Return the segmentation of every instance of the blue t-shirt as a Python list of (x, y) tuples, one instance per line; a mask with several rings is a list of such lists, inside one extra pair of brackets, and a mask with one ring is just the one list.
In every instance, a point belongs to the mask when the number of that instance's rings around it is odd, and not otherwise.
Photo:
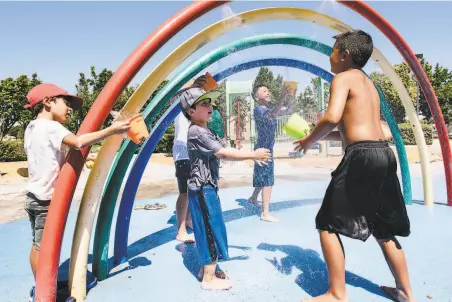
[(274, 146), (275, 142), (276, 124), (277, 126), (276, 119), (269, 116), (271, 109), (260, 106), (256, 106), (254, 109), (254, 116), (257, 134), (256, 148), (266, 148), (272, 150)]

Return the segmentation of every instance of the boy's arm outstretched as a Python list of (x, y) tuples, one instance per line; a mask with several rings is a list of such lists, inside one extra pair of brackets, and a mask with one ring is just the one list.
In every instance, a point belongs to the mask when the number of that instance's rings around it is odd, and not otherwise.
[(281, 97), (278, 101), (278, 102), (274, 108), (269, 112), (269, 116), (272, 118), (275, 118), (279, 116), (280, 112), (284, 105), (283, 99)]
[(63, 138), (63, 144), (73, 149), (78, 150), (90, 146), (99, 142), (112, 135), (124, 133), (131, 128), (130, 127), (129, 121), (116, 121), (110, 126), (106, 128), (96, 132), (88, 133), (80, 135), (76, 135), (71, 133)]
[(208, 153), (212, 154), (218, 158), (225, 160), (238, 161), (250, 159), (254, 160), (258, 162), (264, 162), (268, 161), (271, 157), (270, 150), (262, 148), (258, 149), (254, 151), (240, 151), (234, 148), (227, 147), (223, 147), (221, 144), (209, 130), (205, 129), (200, 129), (196, 136), (194, 134), (195, 139), (189, 139), (188, 144), (192, 145), (198, 149)]
[(312, 144), (322, 139), (332, 131), (341, 120), (349, 92), (348, 74), (343, 73), (335, 76), (331, 84), (330, 95), (330, 99), (327, 110), (324, 116), (322, 117), (313, 130), (307, 137), (294, 142), (296, 152), (297, 151), (307, 151)]
[(271, 158), (271, 154), (269, 150), (264, 148), (261, 148), (254, 151), (240, 151), (234, 148), (220, 148), (214, 155), (219, 158), (226, 160), (237, 161), (251, 159), (260, 162), (262, 161), (265, 162)]

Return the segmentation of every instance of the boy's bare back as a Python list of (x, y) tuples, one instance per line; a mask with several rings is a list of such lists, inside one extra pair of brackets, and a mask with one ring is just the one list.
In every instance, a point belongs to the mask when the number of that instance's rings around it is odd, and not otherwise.
[(335, 77), (341, 77), (341, 82), (347, 84), (349, 90), (341, 121), (337, 126), (341, 134), (342, 139), (346, 145), (357, 141), (374, 140), (384, 140), (385, 138), (380, 121), (380, 101), (378, 93), (372, 81), (361, 71), (356, 69), (353, 69), (339, 74)]

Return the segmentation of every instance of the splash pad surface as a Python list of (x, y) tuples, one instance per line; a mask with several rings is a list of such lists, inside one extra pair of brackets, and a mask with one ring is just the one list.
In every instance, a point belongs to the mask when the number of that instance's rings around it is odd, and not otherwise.
[[(221, 188), (220, 194), (229, 240), (230, 261), (221, 263), (221, 267), (229, 273), (235, 286), (228, 292), (203, 292), (195, 276), (199, 268), (195, 246), (184, 245), (174, 240), (176, 232), (174, 210), (176, 194), (150, 200), (137, 200), (136, 205), (158, 202), (165, 203), (167, 208), (160, 211), (133, 211), (128, 251), (130, 256), (127, 262), (111, 271), (108, 279), (98, 283), (89, 293), (86, 301), (159, 301), (211, 301), (215, 299), (223, 301), (298, 301), (309, 296), (323, 293), (327, 287), (327, 277), (314, 220), (329, 179), (330, 168), (292, 168), (289, 174), (286, 165), (276, 165), (276, 184), (274, 188), (271, 208), (282, 223), (274, 224), (260, 222), (256, 209), (247, 205), (246, 200), (252, 192), (252, 187)], [(447, 301), (452, 294), (448, 282), (452, 277), (452, 261), (448, 255), (447, 247), (452, 239), (452, 230), (450, 220), (452, 209), (446, 206), (445, 183), (441, 165), (432, 166), (434, 190), (439, 201), (431, 208), (424, 207), (420, 200), (423, 196), (419, 165), (411, 165), (414, 203), (408, 207), (412, 228), (412, 236), (399, 239), (406, 252), (412, 284), (417, 300), (424, 301), (429, 294), (435, 301)], [(390, 301), (379, 289), (379, 284), (392, 285), (393, 280), (375, 240), (370, 239), (365, 243), (343, 238), (346, 253), (347, 288), (351, 301)], [(28, 264), (30, 234), (28, 221), (24, 220), (0, 225), (0, 241), (10, 249), (0, 249), (0, 264), (3, 269), (0, 275), (0, 292), (3, 301), (26, 301), (29, 290), (33, 283)], [(59, 277), (67, 276), (71, 240), (77, 212), (75, 201), (65, 231)], [(237, 173), (245, 173), (246, 168), (237, 167)]]

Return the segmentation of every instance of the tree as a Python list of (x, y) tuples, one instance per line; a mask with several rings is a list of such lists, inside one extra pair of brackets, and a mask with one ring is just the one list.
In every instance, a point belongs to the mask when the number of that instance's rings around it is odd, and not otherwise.
[[(371, 80), (380, 87), (385, 98), (392, 110), (393, 115), (398, 123), (404, 123), (406, 114), (405, 109), (396, 90), (387, 76), (381, 73), (374, 72), (370, 76)], [(410, 70), (409, 66), (404, 62), (403, 63), (394, 65), (394, 68), (398, 76), (401, 80), (407, 90), (412, 101), (414, 106), (416, 106), (416, 82), (413, 77)]]
[(330, 84), (327, 82), (323, 82), (324, 101), (325, 105), (325, 109), (327, 108), (329, 103), (330, 97)]
[[(144, 111), (147, 106), (148, 108), (148, 106), (154, 98), (160, 91), (168, 82), (168, 80), (163, 80), (159, 85), (156, 90), (152, 93), (150, 98), (146, 101), (141, 111)], [(157, 114), (155, 118), (151, 124), (152, 126), (163, 116), (166, 111), (171, 105), (171, 104), (169, 101)]]
[[(448, 69), (437, 64), (433, 70), (432, 66), (423, 58), (420, 62), (426, 74), (430, 81), (437, 96), (446, 123), (452, 122), (452, 72)], [(408, 65), (404, 62), (393, 67), (406, 88), (415, 107), (416, 108), (417, 97), (419, 92), (419, 104), (420, 114), (424, 115), (426, 119), (431, 121), (432, 117), (429, 107), (421, 90), (418, 91), (417, 82)], [(392, 109), (392, 111), (398, 123), (404, 122), (405, 114), (404, 108), (396, 91), (387, 77), (380, 73), (371, 73), (371, 79), (380, 86), (385, 97)]]
[[(436, 64), (434, 70), (432, 67), (425, 59), (421, 59), (421, 64), (423, 67), (425, 72), (429, 78), (439, 102), (446, 124), (452, 123), (452, 73), (449, 69)], [(419, 88), (420, 111), (428, 120), (432, 120), (432, 116), (424, 95), (421, 89)]]
[(30, 79), (27, 75), (20, 75), (17, 79), (9, 78), (5, 79), (0, 82), (0, 142), (16, 124), (24, 130), (33, 117), (32, 111), (22, 108), (27, 102), (26, 96), (33, 87), (41, 83), (36, 73), (34, 73)]
[(317, 113), (318, 111), (318, 104), (311, 86), (307, 86), (304, 91), (304, 92), (299, 94), (297, 103), (299, 104), (300, 110), (301, 111), (303, 111), (303, 113)]
[[(67, 124), (68, 129), (75, 133), (77, 132), (92, 105), (97, 98), (104, 87), (113, 75), (112, 71), (105, 68), (99, 73), (97, 73), (95, 67), (91, 66), (90, 78), (86, 77), (84, 73), (80, 73), (80, 77), (76, 86), (77, 96), (82, 97), (84, 101), (81, 108), (75, 112), (73, 114)], [(132, 86), (126, 88), (120, 96), (114, 106), (113, 110), (119, 111), (124, 105), (136, 89), (137, 88)], [(113, 118), (110, 114), (104, 123), (104, 126), (109, 125), (113, 119)]]
[[(217, 99), (215, 103), (215, 106), (217, 110), (218, 110), (220, 114), (224, 119), (229, 115), (226, 111), (226, 81), (222, 81), (215, 90), (219, 92), (220, 92), (220, 94)], [(227, 132), (225, 131), (224, 131), (225, 133)]]
[(22, 140), (24, 138), (24, 134), (20, 125), (16, 125), (11, 128), (8, 134), (11, 136), (16, 137), (14, 138), (18, 139)]
[(407, 63), (403, 62), (402, 63), (394, 65), (394, 68), (398, 76), (402, 81), (407, 90), (412, 101), (414, 106), (416, 104), (415, 102), (417, 94), (416, 81), (411, 73), (411, 70)]
[(320, 111), (321, 110), (320, 105), (319, 103), (320, 99), (318, 95), (319, 88), (319, 83), (321, 82), (323, 83), (323, 92), (324, 108), (325, 112), (327, 107), (328, 106), (330, 94), (330, 84), (324, 81), (321, 81), (321, 80), (320, 76), (315, 78), (311, 79), (311, 85), (314, 87), (312, 88), (314, 95), (314, 97), (318, 104), (318, 109), (316, 110)]
[(272, 95), (271, 102), (270, 101), (271, 106), (275, 106), (280, 102), (286, 102), (285, 97), (286, 99), (287, 93), (282, 92), (284, 87), (283, 82), (283, 77), (279, 74), (273, 81), (270, 86), (271, 87), (268, 87)]
[(388, 77), (382, 73), (375, 72), (370, 74), (370, 77), (373, 82), (380, 87), (386, 100), (390, 106), (395, 119), (396, 119), (397, 123), (403, 123), (405, 120), (405, 110), (403, 105), (399, 97), (397, 92)]
[[(450, 124), (452, 121), (452, 82), (448, 81), (450, 82), (443, 83), (436, 91), (436, 92), (440, 106), (441, 107), (444, 118), (446, 124)], [(431, 112), (430, 115), (431, 117)]]

